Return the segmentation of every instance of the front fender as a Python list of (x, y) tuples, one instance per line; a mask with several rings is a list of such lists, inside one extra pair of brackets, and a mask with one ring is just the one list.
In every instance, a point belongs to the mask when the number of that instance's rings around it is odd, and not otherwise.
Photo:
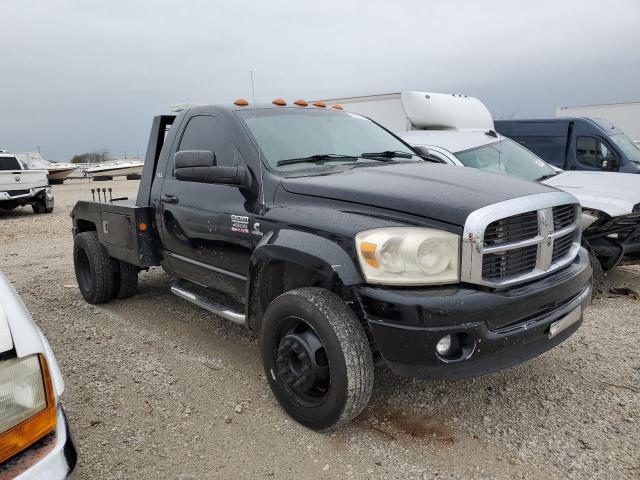
[[(284, 291), (304, 286), (319, 286), (340, 294), (345, 288), (363, 283), (363, 278), (358, 265), (354, 261), (352, 255), (353, 243), (340, 237), (332, 238), (323, 237), (311, 232), (284, 229), (268, 233), (257, 245), (250, 260), (247, 288), (247, 308), (249, 328), (255, 331), (259, 326), (261, 316), (271, 300)], [(300, 278), (278, 278), (273, 276), (283, 274), (285, 267), (294, 266), (298, 272), (307, 272)], [(283, 269), (267, 268), (273, 265), (279, 265)]]
[(346, 286), (362, 283), (363, 278), (359, 268), (354, 262), (347, 249), (353, 248), (351, 245), (344, 245), (344, 240), (327, 238), (308, 232), (282, 229), (276, 232), (272, 232), (264, 237), (253, 252), (250, 264), (251, 269), (264, 260), (280, 260), (301, 265), (313, 269), (325, 278), (335, 280)]

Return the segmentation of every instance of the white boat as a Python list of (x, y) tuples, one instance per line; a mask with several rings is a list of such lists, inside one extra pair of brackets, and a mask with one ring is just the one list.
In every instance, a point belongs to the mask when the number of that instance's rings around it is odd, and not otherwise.
[(128, 177), (141, 175), (144, 166), (144, 162), (138, 161), (117, 161), (102, 164), (86, 169), (86, 173), (94, 178), (99, 177), (127, 176)]
[(47, 170), (47, 176), (50, 184), (61, 184), (76, 168), (75, 164), (52, 162), (45, 159), (37, 152), (26, 152), (16, 154), (16, 157), (27, 165), (30, 170)]

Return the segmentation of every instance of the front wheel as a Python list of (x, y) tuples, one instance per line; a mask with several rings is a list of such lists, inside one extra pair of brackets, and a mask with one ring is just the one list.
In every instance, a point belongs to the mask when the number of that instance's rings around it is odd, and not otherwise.
[(272, 302), (265, 313), (261, 326), (262, 358), (269, 385), (284, 410), (299, 423), (316, 430), (325, 430), (339, 427), (359, 415), (369, 402), (373, 386), (374, 370), (371, 349), (366, 335), (356, 316), (338, 296), (322, 288), (300, 288), (282, 294)]

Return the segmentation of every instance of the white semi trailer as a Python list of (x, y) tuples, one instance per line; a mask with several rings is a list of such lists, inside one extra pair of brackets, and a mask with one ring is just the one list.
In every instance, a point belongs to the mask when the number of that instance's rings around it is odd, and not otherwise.
[(463, 131), (483, 129), (494, 129), (493, 121), (490, 113), (482, 102), (476, 98), (465, 95), (410, 91), (405, 92), (367, 96), (330, 99), (323, 101), (328, 104), (341, 104), (346, 111), (356, 113), (372, 119), (391, 131), (396, 132), (415, 130), (459, 130)]

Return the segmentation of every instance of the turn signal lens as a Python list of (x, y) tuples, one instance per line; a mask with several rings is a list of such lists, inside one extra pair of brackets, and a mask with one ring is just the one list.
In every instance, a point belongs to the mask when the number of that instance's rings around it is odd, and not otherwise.
[(375, 243), (362, 242), (360, 246), (360, 251), (363, 258), (368, 264), (374, 268), (379, 268), (379, 264), (376, 258), (375, 254), (377, 247)]
[(0, 362), (0, 462), (3, 462), (26, 448), (54, 429), (56, 425), (57, 416), (53, 385), (44, 355), (32, 355), (24, 358), (7, 360)]
[(242, 98), (238, 98), (234, 103), (235, 105), (240, 106), (246, 106), (249, 104), (247, 100)]
[(142, 222), (138, 225), (140, 231), (143, 232), (145, 232), (146, 231), (148, 227), (146, 223)]

